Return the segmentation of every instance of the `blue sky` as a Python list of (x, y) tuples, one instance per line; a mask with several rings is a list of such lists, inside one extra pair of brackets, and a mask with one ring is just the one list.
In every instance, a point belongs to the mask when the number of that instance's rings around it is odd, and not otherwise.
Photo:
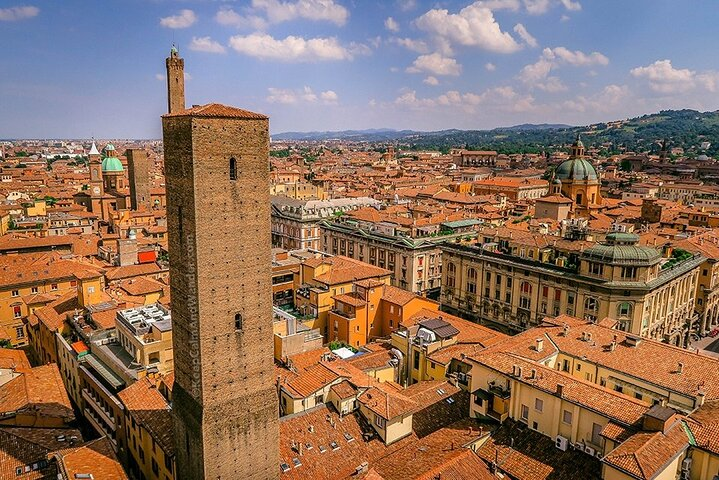
[(488, 0), (477, 1), (365, 0), (69, 0), (27, 1), (0, 0), (0, 138), (96, 137), (101, 138), (160, 138), (160, 116), (166, 109), (164, 61), (174, 41), (185, 59), (187, 105), (216, 101), (270, 114), (272, 132), (384, 127), (422, 130), (490, 128), (528, 122), (584, 124), (654, 112), (664, 108), (719, 109), (718, 5), (715, 0)]

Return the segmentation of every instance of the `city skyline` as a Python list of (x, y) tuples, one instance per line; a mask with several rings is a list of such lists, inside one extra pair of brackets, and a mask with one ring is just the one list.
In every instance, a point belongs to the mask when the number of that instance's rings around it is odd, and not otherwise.
[(0, 76), (0, 100), (6, 113), (0, 120), (0, 131), (5, 138), (160, 138), (157, 118), (165, 110), (161, 95), (166, 86), (161, 59), (175, 43), (186, 60), (188, 105), (205, 103), (212, 99), (266, 113), (272, 118), (271, 132), (387, 128), (423, 130), (484, 129), (523, 123), (564, 123), (578, 125), (623, 118), (670, 108), (718, 109), (719, 60), (702, 54), (702, 47), (712, 42), (712, 13), (704, 1), (690, 9), (676, 2), (599, 2), (563, 0), (498, 0), (431, 3), (416, 1), (377, 2), (373, 8), (343, 0), (213, 2), (209, 1), (156, 1), (92, 4), (80, 1), (9, 4), (0, 9), (0, 40), (13, 47), (2, 52), (6, 64), (14, 65)]

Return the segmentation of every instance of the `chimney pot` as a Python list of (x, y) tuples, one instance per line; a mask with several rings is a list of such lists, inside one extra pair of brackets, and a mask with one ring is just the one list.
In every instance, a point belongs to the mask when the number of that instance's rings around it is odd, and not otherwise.
[(563, 395), (564, 384), (557, 384), (556, 391), (557, 389), (557, 395), (560, 397), (564, 396)]

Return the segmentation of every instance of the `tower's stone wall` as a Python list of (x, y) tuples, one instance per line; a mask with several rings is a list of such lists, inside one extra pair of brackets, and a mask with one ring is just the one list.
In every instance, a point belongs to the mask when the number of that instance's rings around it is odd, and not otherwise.
[[(267, 118), (239, 118), (196, 116), (190, 113), (163, 117), (169, 243), (175, 373), (173, 392), (177, 464), (177, 477), (185, 479), (270, 479), (279, 477), (278, 401), (274, 381), (272, 330), (270, 209), (269, 188), (269, 123)], [(236, 161), (236, 181), (230, 178), (230, 158)]]

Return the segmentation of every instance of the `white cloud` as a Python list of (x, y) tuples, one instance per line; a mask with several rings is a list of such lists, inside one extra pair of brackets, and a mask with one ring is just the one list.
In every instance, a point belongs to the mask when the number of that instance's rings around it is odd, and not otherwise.
[(17, 21), (26, 19), (34, 17), (38, 15), (40, 11), (39, 7), (31, 6), (16, 6), (12, 7), (0, 9), (0, 21)]
[(605, 87), (601, 91), (589, 96), (579, 96), (574, 99), (563, 102), (562, 107), (570, 110), (580, 112), (604, 112), (615, 111), (616, 108), (622, 106), (630, 96), (630, 92), (628, 87), (624, 85), (616, 85), (612, 84)]
[(555, 93), (569, 90), (568, 87), (564, 85), (560, 78), (553, 76), (547, 78), (544, 82), (538, 82), (533, 85), (538, 88), (549, 93)]
[(191, 81), (193, 78), (191, 74), (189, 72), (185, 71), (184, 73), (184, 77), (185, 81)]
[(534, 84), (539, 88), (556, 91), (560, 84), (559, 79), (555, 77), (550, 83), (546, 83), (546, 80), (552, 71), (558, 68), (562, 65), (570, 65), (580, 67), (585, 67), (597, 65), (602, 66), (606, 66), (609, 62), (609, 58), (598, 52), (594, 52), (587, 54), (580, 51), (572, 51), (564, 47), (557, 47), (555, 48), (545, 48), (537, 61), (522, 68), (519, 76), (521, 80), (528, 84)]
[(328, 91), (321, 92), (320, 95), (321, 100), (328, 104), (333, 104), (337, 103), (339, 99), (337, 93), (331, 90), (326, 90)]
[(552, 3), (548, 0), (525, 0), (523, 2), (528, 13), (535, 15), (540, 15), (546, 13), (549, 9)]
[(272, 23), (279, 23), (294, 20), (299, 18), (316, 21), (328, 21), (340, 26), (345, 24), (349, 16), (349, 12), (345, 7), (334, 2), (334, 0), (301, 0), (284, 2), (279, 0), (252, 0), (252, 6), (256, 9), (262, 10), (266, 13), (268, 20)]
[(390, 41), (410, 50), (419, 53), (428, 53), (429, 49), (428, 45), (424, 41), (408, 38), (400, 38), (392, 37)]
[(693, 89), (696, 85), (695, 81), (697, 77), (696, 72), (688, 69), (677, 69), (673, 67), (670, 60), (667, 59), (663, 60), (659, 60), (647, 66), (637, 67), (630, 71), (631, 75), (638, 78), (644, 78), (649, 81), (650, 88), (655, 92), (669, 94), (683, 92)]
[(484, 67), (487, 71), (492, 72), (496, 70), (496, 65), (490, 62), (487, 62)]
[(178, 29), (187, 28), (191, 26), (197, 22), (197, 17), (195, 13), (191, 10), (187, 9), (183, 9), (176, 15), (161, 18), (160, 22), (161, 26), (168, 28), (174, 29)]
[(564, 13), (560, 18), (561, 23), (562, 22), (566, 22), (570, 20), (572, 18)]
[(397, 0), (398, 5), (400, 10), (403, 11), (409, 11), (415, 9), (417, 6), (417, 1), (415, 0)]
[(567, 10), (574, 11), (578, 11), (582, 9), (582, 8), (581, 4), (577, 1), (569, 0), (560, 0), (563, 5)]
[(268, 88), (268, 95), (265, 99), (270, 103), (274, 103), (290, 105), (304, 103), (316, 103), (318, 100), (325, 104), (336, 104), (338, 101), (338, 96), (335, 91), (329, 90), (322, 92), (318, 96), (308, 85), (298, 90), (274, 88), (272, 87)]
[(527, 31), (523, 24), (519, 23), (515, 25), (514, 30), (527, 45), (532, 48), (537, 48), (538, 44), (537, 40)]
[(211, 53), (225, 53), (225, 48), (218, 41), (212, 40), (210, 36), (200, 37), (193, 37), (189, 46), (189, 50)]
[(491, 9), (486, 7), (480, 2), (476, 2), (460, 10), (458, 14), (451, 14), (445, 9), (433, 9), (420, 16), (415, 22), (417, 27), (435, 36), (438, 40), (465, 46), (473, 46), (497, 53), (512, 53), (522, 48), (509, 33), (503, 32), (495, 19)]
[(407, 73), (419, 73), (426, 72), (438, 75), (447, 75), (456, 76), (460, 74), (462, 69), (460, 64), (455, 59), (451, 58), (445, 57), (438, 53), (432, 53), (434, 54), (422, 55), (420, 56), (414, 61), (412, 66), (407, 68)]
[(435, 86), (439, 85), (439, 81), (436, 77), (432, 76), (427, 76), (423, 81), (423, 83), (433, 86)]
[(534, 98), (530, 95), (520, 95), (510, 87), (504, 86), (489, 89), (479, 94), (471, 92), (462, 93), (454, 90), (448, 91), (436, 97), (426, 98), (417, 97), (416, 91), (410, 90), (403, 93), (392, 102), (396, 106), (422, 110), (443, 108), (447, 107), (460, 108), (466, 112), (471, 113), (475, 112), (477, 106), (482, 105), (483, 109), (488, 108), (498, 111), (513, 112), (527, 112), (535, 109)]
[(231, 26), (242, 29), (264, 30), (267, 26), (267, 21), (259, 16), (251, 15), (244, 16), (236, 12), (231, 7), (223, 7), (216, 13), (215, 18), (216, 22), (222, 25)]
[(585, 66), (598, 65), (605, 66), (609, 64), (609, 59), (604, 55), (598, 52), (593, 52), (589, 54), (586, 54), (580, 51), (571, 51), (564, 47), (557, 47), (550, 51), (554, 55), (566, 63), (576, 66)]
[[(237, 35), (230, 38), (229, 46), (239, 53), (265, 60), (273, 60), (287, 62), (307, 62), (350, 60), (354, 57), (352, 52), (340, 44), (335, 37), (306, 39), (302, 37), (290, 36), (283, 39), (277, 39), (268, 34), (254, 33), (246, 36)], [(354, 50), (359, 50), (358, 46), (355, 46)]]
[(391, 17), (389, 17), (385, 20), (384, 25), (386, 29), (392, 32), (398, 32), (400, 29), (398, 22)]

